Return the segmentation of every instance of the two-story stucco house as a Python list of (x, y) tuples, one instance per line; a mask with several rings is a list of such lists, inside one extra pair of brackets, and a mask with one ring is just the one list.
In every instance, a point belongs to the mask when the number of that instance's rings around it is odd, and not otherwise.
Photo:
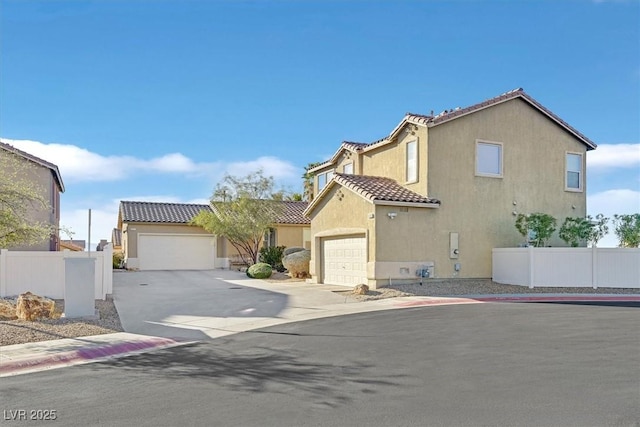
[(60, 194), (64, 192), (64, 185), (57, 165), (20, 150), (6, 143), (0, 142), (0, 156), (7, 155), (15, 155), (24, 162), (24, 168), (21, 168), (20, 173), (26, 174), (25, 179), (32, 182), (39, 190), (43, 199), (48, 202), (49, 208), (44, 208), (34, 205), (29, 208), (29, 220), (35, 222), (43, 223), (51, 226), (52, 230), (54, 230), (49, 239), (37, 244), (25, 246), (19, 246), (7, 248), (12, 250), (29, 251), (56, 251), (60, 250), (59, 228), (60, 216)]
[[(415, 282), (418, 275), (431, 278), (491, 278), (491, 248), (516, 246), (524, 242), (514, 225), (517, 213), (545, 212), (562, 221), (567, 216), (582, 217), (586, 215), (586, 152), (597, 147), (594, 143), (522, 90), (516, 89), (470, 107), (458, 108), (435, 115), (407, 114), (387, 137), (372, 143), (343, 142), (331, 159), (310, 170), (315, 176), (314, 198), (304, 213), (311, 218), (312, 256), (310, 270), (314, 281), (320, 283), (350, 285), (364, 283), (373, 288), (401, 282)], [(564, 245), (558, 238), (551, 245)]]

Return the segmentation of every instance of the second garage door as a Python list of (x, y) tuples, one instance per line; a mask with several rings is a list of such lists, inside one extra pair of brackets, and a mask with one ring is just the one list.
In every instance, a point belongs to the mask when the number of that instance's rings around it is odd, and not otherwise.
[(214, 269), (216, 252), (215, 238), (211, 236), (201, 235), (150, 234), (139, 234), (138, 239), (138, 257), (140, 270), (195, 270)]
[(366, 263), (366, 238), (363, 236), (351, 236), (342, 238), (328, 239), (323, 240), (323, 258), (322, 262), (323, 270), (323, 283), (340, 285), (353, 286), (367, 282)]

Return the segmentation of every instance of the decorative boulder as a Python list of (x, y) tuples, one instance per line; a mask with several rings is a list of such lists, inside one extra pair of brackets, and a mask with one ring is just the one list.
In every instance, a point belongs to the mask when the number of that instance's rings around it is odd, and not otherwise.
[(296, 278), (304, 278), (309, 277), (309, 263), (311, 258), (311, 254), (310, 250), (304, 250), (292, 253), (291, 253), (283, 257), (283, 263), (284, 267), (288, 270), (291, 277)]
[(353, 294), (358, 295), (365, 295), (368, 293), (369, 289), (368, 285), (364, 284), (359, 284), (354, 287)]
[(258, 263), (249, 267), (247, 271), (247, 276), (257, 279), (264, 279), (269, 278), (272, 274), (272, 269), (271, 265), (264, 263)]
[(283, 257), (296, 252), (304, 251), (305, 249), (301, 247), (289, 247), (291, 248), (286, 248), (283, 252)]
[(16, 308), (16, 303), (10, 300), (0, 299), (0, 320), (12, 320), (17, 319)]
[(36, 295), (30, 292), (25, 292), (27, 293), (20, 294), (17, 301), (16, 312), (18, 319), (31, 321), (44, 318), (49, 318), (53, 317), (55, 306), (55, 302), (50, 299)]

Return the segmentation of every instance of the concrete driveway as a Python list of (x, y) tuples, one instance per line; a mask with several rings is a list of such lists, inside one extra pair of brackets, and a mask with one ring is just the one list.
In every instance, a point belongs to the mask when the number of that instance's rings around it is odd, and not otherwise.
[(226, 270), (211, 270), (207, 271), (152, 271), (138, 272), (114, 271), (113, 297), (125, 332), (187, 340), (199, 340), (206, 339), (212, 335), (202, 331), (211, 329), (223, 329), (238, 323), (277, 317), (287, 307), (289, 298), (286, 294), (234, 284), (233, 281), (247, 280), (247, 276), (243, 273)]

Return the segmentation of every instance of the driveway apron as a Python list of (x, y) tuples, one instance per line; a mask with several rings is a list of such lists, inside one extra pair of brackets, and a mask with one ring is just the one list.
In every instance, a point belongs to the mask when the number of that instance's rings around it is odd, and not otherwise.
[(219, 319), (216, 323), (224, 327), (225, 319), (243, 318), (248, 320), (252, 318), (275, 318), (287, 307), (288, 295), (265, 290), (242, 286), (224, 281), (247, 279), (243, 273), (225, 270), (206, 270), (202, 271), (188, 270), (186, 271), (146, 271), (142, 272), (114, 271), (113, 297), (124, 330), (131, 333), (164, 337), (183, 340), (204, 340), (209, 338), (198, 325), (213, 318)]

